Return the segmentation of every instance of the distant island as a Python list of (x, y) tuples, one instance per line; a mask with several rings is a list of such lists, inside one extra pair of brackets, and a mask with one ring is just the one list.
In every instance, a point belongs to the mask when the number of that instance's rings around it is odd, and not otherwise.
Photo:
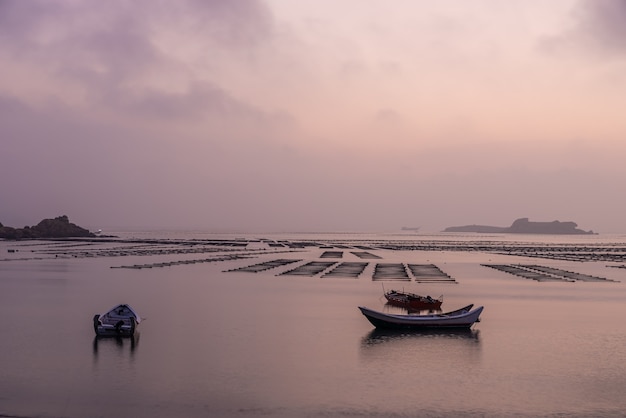
[(95, 237), (96, 235), (88, 230), (69, 222), (68, 216), (63, 215), (53, 219), (44, 219), (35, 226), (20, 228), (7, 227), (0, 223), (0, 239), (16, 240), (23, 239), (56, 238), (83, 237)]
[(508, 227), (502, 227), (479, 225), (472, 225), (448, 227), (442, 232), (464, 232), (487, 233), (509, 233), (532, 234), (594, 234), (594, 231), (585, 231), (577, 228), (576, 222), (561, 222), (557, 220), (550, 222), (532, 222), (527, 218), (521, 218), (514, 221), (512, 225)]

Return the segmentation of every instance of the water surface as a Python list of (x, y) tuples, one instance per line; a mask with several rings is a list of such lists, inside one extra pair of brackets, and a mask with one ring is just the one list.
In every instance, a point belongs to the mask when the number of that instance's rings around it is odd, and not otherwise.
[[(197, 417), (390, 416), (394, 417), (571, 416), (624, 416), (626, 412), (626, 270), (620, 261), (573, 261), (466, 250), (432, 251), (370, 248), (380, 258), (367, 260), (368, 266), (358, 278), (279, 275), (297, 265), (319, 260), (326, 247), (343, 240), (342, 261), (364, 261), (351, 254), (354, 245), (394, 241), (472, 242), (476, 240), (539, 245), (567, 244), (579, 251), (608, 245), (619, 250), (624, 246), (624, 238), (513, 236), (489, 237), (461, 236), (318, 236), (232, 237), (245, 241), (243, 246), (207, 245), (205, 252), (170, 251), (194, 247), (177, 242), (152, 244), (134, 242), (108, 243), (0, 242), (0, 296), (1, 334), (0, 416), (35, 417)], [(385, 311), (382, 286), (444, 297), (443, 309), (451, 310), (470, 303), (486, 306), (481, 321), (468, 332), (391, 333), (376, 331), (357, 309), (358, 304)], [(91, 318), (121, 302), (129, 303), (145, 318), (135, 339), (95, 339)], [(454, 284), (372, 281), (373, 265), (380, 262), (435, 264), (458, 281)], [(485, 267), (488, 263), (537, 264), (608, 278), (614, 282), (537, 282)], [(291, 265), (254, 273), (228, 271), (262, 262), (290, 258), (300, 260)], [(259, 237), (277, 241), (315, 240), (317, 244), (300, 248), (270, 247)], [(208, 239), (200, 234), (179, 233), (166, 239)], [(214, 262), (209, 259), (236, 253), (248, 257)], [(156, 264), (203, 259), (195, 264), (176, 263), (160, 268)], [(118, 268), (150, 264), (152, 268)], [(106, 256), (99, 249), (112, 249)]]

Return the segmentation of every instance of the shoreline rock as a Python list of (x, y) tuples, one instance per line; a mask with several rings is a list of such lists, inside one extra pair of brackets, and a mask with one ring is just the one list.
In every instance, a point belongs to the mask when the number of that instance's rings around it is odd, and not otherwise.
[(97, 236), (88, 230), (69, 222), (67, 215), (63, 215), (53, 219), (45, 219), (34, 226), (26, 226), (23, 228), (15, 228), (4, 226), (0, 223), (0, 238), (10, 240), (50, 238), (73, 238), (78, 237), (91, 238)]

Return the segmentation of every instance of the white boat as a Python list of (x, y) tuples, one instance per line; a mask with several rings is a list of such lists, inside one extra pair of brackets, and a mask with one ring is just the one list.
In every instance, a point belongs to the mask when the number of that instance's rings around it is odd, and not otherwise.
[(482, 306), (472, 310), (473, 304), (467, 306), (457, 310), (445, 313), (421, 315), (411, 315), (389, 314), (377, 311), (361, 306), (358, 307), (364, 316), (377, 328), (392, 329), (416, 329), (439, 328), (470, 328), (475, 322), (479, 322), (479, 317), (483, 310)]
[(97, 336), (133, 336), (139, 323), (141, 322), (141, 318), (128, 304), (120, 304), (103, 314), (96, 314), (93, 319), (94, 330)]

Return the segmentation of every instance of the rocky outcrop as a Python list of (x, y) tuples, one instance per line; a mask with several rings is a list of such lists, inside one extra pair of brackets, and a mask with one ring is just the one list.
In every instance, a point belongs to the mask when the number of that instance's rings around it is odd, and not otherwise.
[(585, 231), (577, 228), (576, 222), (561, 222), (557, 220), (549, 222), (532, 222), (527, 218), (519, 218), (509, 227), (500, 227), (480, 225), (473, 225), (450, 227), (446, 228), (443, 232), (464, 232), (487, 233), (511, 233), (534, 234), (594, 234), (594, 231)]
[(89, 231), (70, 222), (67, 216), (64, 215), (53, 219), (44, 219), (35, 226), (20, 228), (7, 227), (0, 224), (0, 238), (13, 240), (22, 239), (55, 238), (84, 237), (95, 237), (95, 235)]
[(457, 226), (449, 227), (443, 230), (443, 232), (464, 232), (485, 233), (505, 233), (508, 228), (504, 227), (488, 226), (484, 225), (480, 225), (472, 224), (474, 225)]

